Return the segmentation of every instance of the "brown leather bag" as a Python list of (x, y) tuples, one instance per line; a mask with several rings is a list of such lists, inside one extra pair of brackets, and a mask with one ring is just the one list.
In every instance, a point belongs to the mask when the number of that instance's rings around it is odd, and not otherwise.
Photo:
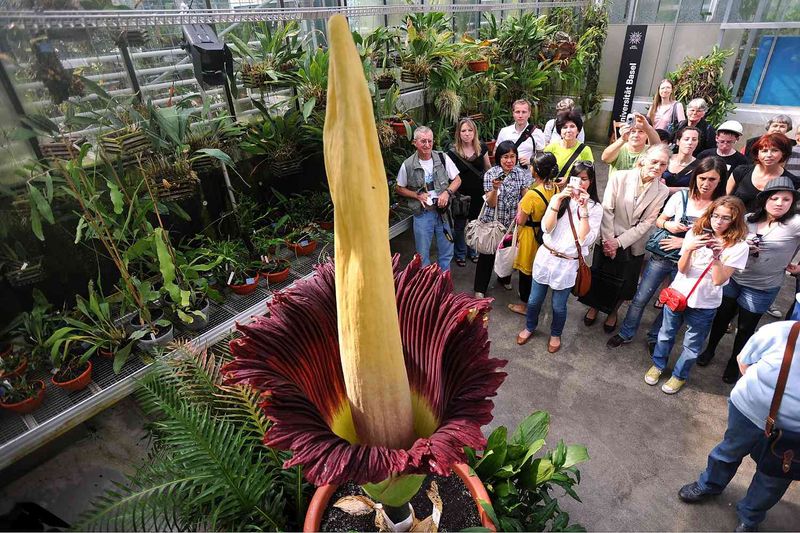
[(572, 294), (578, 297), (585, 296), (589, 291), (591, 287), (591, 279), (592, 275), (590, 267), (586, 263), (583, 256), (572, 216), (569, 205), (566, 210), (568, 215), (571, 228), (575, 241), (576, 249), (578, 256), (578, 269), (575, 284), (572, 289)]

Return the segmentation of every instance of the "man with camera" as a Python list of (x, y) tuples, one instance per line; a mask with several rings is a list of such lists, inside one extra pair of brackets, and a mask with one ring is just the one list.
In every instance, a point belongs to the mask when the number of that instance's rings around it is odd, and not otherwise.
[(601, 159), (610, 166), (609, 173), (620, 170), (629, 170), (633, 168), (638, 157), (644, 152), (647, 142), (652, 146), (661, 142), (657, 132), (647, 121), (645, 117), (639, 113), (631, 113), (624, 124), (619, 129), (619, 137), (602, 152)]
[(430, 247), (435, 236), (438, 256), (438, 264), (443, 271), (449, 270), (451, 260), (454, 254), (453, 229), (447, 209), (451, 197), (460, 187), (461, 182), (456, 165), (444, 153), (433, 150), (433, 132), (428, 126), (420, 126), (415, 130), (413, 143), (417, 151), (403, 162), (398, 172), (396, 190), (399, 195), (406, 198), (408, 207), (412, 210), (416, 252), (421, 256), (424, 266), (430, 265)]

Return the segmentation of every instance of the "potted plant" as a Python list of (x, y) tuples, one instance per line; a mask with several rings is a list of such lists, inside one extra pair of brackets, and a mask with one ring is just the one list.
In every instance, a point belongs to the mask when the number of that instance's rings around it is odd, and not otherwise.
[(23, 375), (25, 373), (28, 364), (27, 359), (21, 352), (14, 350), (12, 345), (8, 344), (4, 349), (4, 351), (0, 357), (0, 380)]
[(285, 177), (300, 174), (302, 162), (309, 157), (313, 145), (308, 132), (303, 126), (303, 119), (297, 111), (290, 111), (283, 115), (271, 116), (264, 108), (262, 121), (257, 121), (251, 124), (242, 140), (240, 146), (243, 151), (255, 155), (264, 156), (273, 174), (278, 177)]
[(78, 295), (76, 299), (75, 313), (71, 316), (65, 316), (64, 320), (67, 325), (54, 333), (47, 342), (52, 345), (51, 355), (60, 345), (62, 352), (66, 352), (71, 345), (86, 346), (87, 360), (94, 352), (105, 358), (113, 359), (113, 369), (115, 373), (119, 373), (129, 357), (135, 341), (130, 339), (123, 325), (114, 318), (111, 304), (91, 281), (88, 285), (88, 300)]
[(49, 340), (51, 347), (52, 364), (55, 372), (51, 379), (53, 384), (69, 392), (75, 392), (83, 389), (91, 382), (92, 366), (90, 358), (98, 349), (97, 345), (84, 344), (80, 334), (74, 334), (72, 326), (58, 329)]
[[(306, 478), (319, 487), (319, 501), (336, 490), (328, 486), (352, 482), (361, 486), (358, 497), (330, 502), (353, 513), (375, 513), (375, 519), (388, 529), (405, 522), (408, 529), (431, 530), (438, 528), (437, 512), (417, 522), (408, 504), (426, 481), (426, 473), (449, 477), (455, 465), (466, 460), (464, 446), (483, 448), (486, 442), (479, 428), (491, 420), (492, 397), (504, 379), (503, 361), (490, 358), (487, 328), (489, 300), (453, 294), (450, 279), (435, 266), (423, 268), (418, 256), (404, 269), (392, 261), (388, 241), (388, 197), (376, 132), (363, 118), (372, 105), (346, 19), (338, 14), (329, 21), (332, 77), (331, 100), (325, 126), (326, 166), (338, 224), (344, 224), (349, 232), (335, 235), (337, 260), (320, 266), (312, 279), (296, 284), (270, 306), (270, 317), (256, 317), (253, 323), (237, 326), (244, 336), (230, 342), (234, 359), (223, 368), (227, 384), (247, 384), (270, 399), (263, 405), (271, 422), (263, 443), (294, 453), (285, 466), (303, 465)], [(473, 499), (474, 521), (457, 527), (494, 527), (479, 502), (484, 496)], [(322, 530), (320, 507), (311, 505), (304, 530)], [(451, 492), (439, 494), (446, 505), (432, 504), (447, 513), (452, 509)], [(344, 524), (345, 529), (364, 529)], [(475, 475), (466, 477), (479, 484)], [(430, 482), (430, 494), (437, 494)], [(346, 146), (360, 147), (348, 152)]]
[(309, 223), (301, 227), (292, 230), (285, 238), (287, 245), (297, 256), (304, 256), (312, 254), (317, 248), (320, 235), (319, 227), (313, 223)]
[(20, 349), (24, 354), (30, 368), (35, 369), (42, 368), (49, 359), (50, 346), (46, 343), (57, 325), (57, 318), (52, 312), (52, 306), (41, 291), (35, 288), (32, 292), (34, 305), (31, 310), (20, 314), (20, 321), (17, 331), (19, 337)]
[[(290, 262), (286, 259), (281, 257), (282, 247), (285, 246), (285, 239), (276, 235), (282, 225), (279, 225), (268, 228), (264, 228), (256, 233), (253, 238), (253, 243), (256, 248), (261, 254), (261, 259), (262, 263), (260, 271), (263, 276), (267, 279), (268, 284), (284, 282), (288, 277), (290, 272)], [(281, 220), (285, 221), (289, 218), (285, 216)]]
[(312, 215), (312, 221), (323, 230), (329, 231), (333, 229), (333, 206), (329, 191), (316, 191), (311, 193), (308, 197), (309, 210)]
[(28, 381), (24, 375), (19, 377), (2, 380), (0, 383), (0, 407), (21, 414), (26, 414), (31, 412), (40, 406), (43, 401), (45, 392), (45, 382), (40, 380)]
[[(269, 85), (278, 86), (286, 84), (295, 80), (294, 72), (302, 52), (302, 46), (305, 38), (301, 39), (298, 21), (287, 21), (274, 27), (269, 23), (245, 24), (242, 28), (241, 37), (231, 32), (225, 37), (230, 43), (232, 52), (241, 60), (240, 71), (244, 87), (260, 89)], [(248, 44), (254, 39), (260, 47), (253, 47)]]
[[(167, 319), (163, 308), (159, 306), (160, 291), (154, 289), (151, 282), (132, 277), (130, 281), (135, 291), (135, 303), (136, 311), (127, 324), (130, 334), (130, 339), (137, 341), (137, 346), (144, 351), (153, 352), (166, 345), (174, 339), (174, 331), (172, 323)], [(126, 298), (130, 300), (133, 296), (124, 291)]]
[(228, 286), (233, 293), (239, 295), (248, 295), (252, 293), (257, 289), (260, 277), (261, 262), (255, 264), (251, 261), (236, 261), (231, 264), (231, 269), (228, 278)]

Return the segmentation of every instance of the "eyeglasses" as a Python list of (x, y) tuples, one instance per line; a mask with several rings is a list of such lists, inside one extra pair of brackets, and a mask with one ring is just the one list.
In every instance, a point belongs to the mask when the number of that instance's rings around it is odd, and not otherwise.
[(418, 139), (415, 141), (421, 144), (433, 144), (433, 140), (431, 139)]
[(712, 220), (719, 220), (723, 222), (731, 222), (733, 219), (733, 217), (725, 215), (719, 215), (715, 213), (710, 216), (711, 221)]

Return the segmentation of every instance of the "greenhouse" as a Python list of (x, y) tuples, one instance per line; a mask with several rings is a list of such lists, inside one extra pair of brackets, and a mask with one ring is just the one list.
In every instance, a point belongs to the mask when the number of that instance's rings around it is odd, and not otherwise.
[(0, 0), (0, 530), (405, 531), (790, 531), (800, 529), (800, 354), (794, 358), (800, 320), (800, 7), (794, 0), (317, 0), (190, 0)]

